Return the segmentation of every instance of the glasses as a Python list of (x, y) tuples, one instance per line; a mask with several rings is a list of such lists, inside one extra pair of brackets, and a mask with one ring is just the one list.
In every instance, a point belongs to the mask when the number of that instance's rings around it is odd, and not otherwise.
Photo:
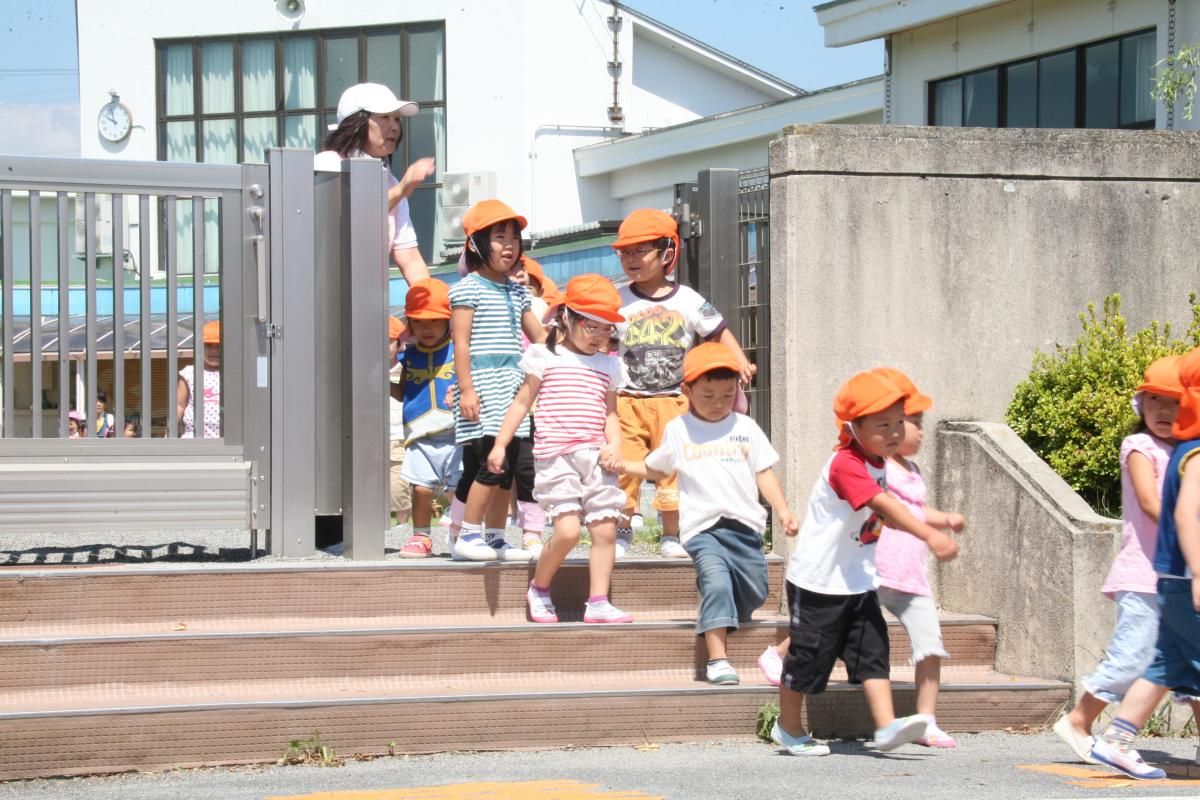
[(614, 326), (594, 323), (582, 322), (580, 324), (586, 334), (592, 336), (611, 336), (615, 330)]
[(620, 260), (635, 259), (641, 259), (650, 254), (657, 252), (661, 248), (645, 248), (641, 249), (627, 249), (617, 250), (617, 256)]

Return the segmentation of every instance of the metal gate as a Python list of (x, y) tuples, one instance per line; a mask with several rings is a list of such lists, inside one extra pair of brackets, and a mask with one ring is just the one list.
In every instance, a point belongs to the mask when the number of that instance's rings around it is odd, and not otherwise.
[(679, 277), (681, 281), (695, 288), (719, 309), (739, 341), (749, 361), (758, 367), (755, 379), (747, 390), (750, 407), (749, 413), (766, 433), (770, 436), (770, 327), (769, 174), (766, 168), (742, 172), (729, 169), (713, 169), (700, 172), (695, 183), (676, 184), (674, 210), (684, 245)]
[[(349, 159), (339, 175), (314, 174), (312, 151), (279, 149), (270, 151), (267, 165), (224, 165), (0, 157), (0, 531), (239, 528), (287, 534), (268, 539), (271, 552), (289, 555), (311, 554), (318, 482), (336, 472), (347, 489), (325, 504), (359, 524), (358, 557), (382, 556), (386, 513), (386, 400), (387, 286), (383, 171), (374, 159)], [(181, 438), (176, 376), (187, 361), (192, 365), (194, 438)], [(212, 387), (205, 376), (202, 328), (213, 320), (220, 324), (220, 361)], [(326, 425), (318, 416), (317, 390), (336, 391), (345, 415)], [(87, 417), (84, 438), (67, 438), (73, 416)], [(94, 435), (110, 414), (117, 432), (112, 439)], [(137, 436), (124, 438), (125, 420), (141, 426)], [(354, 523), (347, 525), (347, 550), (354, 556)], [(99, 411), (101, 376), (111, 400)], [(218, 426), (219, 436), (205, 435), (205, 419)], [(336, 443), (318, 452), (318, 438)], [(316, 345), (332, 338), (338, 350)]]

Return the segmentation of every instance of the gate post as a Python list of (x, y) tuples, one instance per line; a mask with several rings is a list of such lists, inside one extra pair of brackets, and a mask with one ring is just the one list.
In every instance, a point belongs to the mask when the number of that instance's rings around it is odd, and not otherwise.
[(719, 310), (730, 328), (737, 333), (740, 329), (739, 316), (741, 308), (739, 264), (738, 189), (739, 172), (734, 169), (707, 169), (698, 173), (697, 190), (694, 195), (691, 210), (693, 218), (693, 237), (689, 243), (689, 249), (695, 248), (697, 260), (695, 289)]
[(302, 558), (315, 553), (315, 377), (314, 190), (314, 153), (309, 149), (275, 148), (268, 150), (270, 229), (270, 316), (265, 330), (271, 345), (271, 476), (270, 507), (274, 533), (271, 539), (271, 554)]

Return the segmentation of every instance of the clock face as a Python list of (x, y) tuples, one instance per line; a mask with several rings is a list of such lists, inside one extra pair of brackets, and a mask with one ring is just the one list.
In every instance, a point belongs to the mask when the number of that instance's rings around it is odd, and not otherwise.
[(97, 122), (100, 135), (106, 140), (114, 143), (122, 141), (129, 135), (131, 128), (131, 113), (125, 105), (119, 102), (109, 102), (102, 107)]

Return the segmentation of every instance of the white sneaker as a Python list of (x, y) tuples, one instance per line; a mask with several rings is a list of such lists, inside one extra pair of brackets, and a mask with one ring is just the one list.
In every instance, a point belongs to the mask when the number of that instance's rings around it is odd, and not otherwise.
[(933, 721), (928, 715), (917, 714), (906, 717), (898, 718), (891, 723), (875, 732), (874, 743), (876, 749), (883, 752), (891, 751), (905, 744), (913, 742), (924, 734), (927, 726)]
[(663, 536), (661, 541), (660, 550), (661, 555), (666, 558), (691, 558), (681, 544), (677, 536)]
[(610, 624), (631, 623), (635, 620), (632, 615), (619, 609), (607, 602), (599, 605), (594, 605), (589, 602), (586, 607), (582, 622), (590, 624)]
[(1094, 736), (1080, 734), (1069, 722), (1067, 716), (1063, 715), (1052, 727), (1053, 732), (1067, 744), (1079, 759), (1085, 763), (1092, 764), (1099, 763), (1090, 755), (1095, 742)]
[(544, 546), (541, 536), (535, 533), (525, 532), (523, 536), (522, 548), (530, 553), (530, 560), (535, 560), (539, 558)]
[(548, 594), (543, 595), (531, 586), (526, 592), (527, 609), (530, 620), (535, 623), (544, 624), (558, 623), (559, 619), (556, 614), (556, 610)]
[(709, 683), (717, 685), (735, 685), (740, 683), (740, 679), (737, 673), (727, 659), (720, 659), (716, 661), (708, 663), (706, 667), (706, 679)]
[(770, 734), (772, 741), (784, 748), (789, 754), (799, 756), (825, 756), (830, 754), (829, 747), (814, 740), (810, 734), (802, 737), (795, 737), (783, 730), (776, 719)]
[(451, 549), (453, 560), (468, 561), (494, 561), (500, 559), (497, 551), (486, 543), (480, 535), (465, 535), (458, 538), (454, 543)]
[(615, 542), (615, 558), (620, 559), (625, 557), (632, 545), (632, 530), (624, 531), (619, 528)]
[(485, 544), (494, 550), (496, 560), (509, 562), (526, 561), (530, 561), (534, 556), (530, 551), (511, 546), (504, 539), (497, 537), (496, 539), (488, 540)]
[(640, 528), (644, 527), (644, 517), (640, 514), (636, 514), (631, 517), (630, 522), (630, 528)]
[(1099, 763), (1106, 765), (1135, 779), (1164, 779), (1167, 775), (1162, 769), (1146, 764), (1137, 751), (1131, 747), (1123, 749), (1110, 743), (1102, 738), (1097, 738), (1090, 755)]

